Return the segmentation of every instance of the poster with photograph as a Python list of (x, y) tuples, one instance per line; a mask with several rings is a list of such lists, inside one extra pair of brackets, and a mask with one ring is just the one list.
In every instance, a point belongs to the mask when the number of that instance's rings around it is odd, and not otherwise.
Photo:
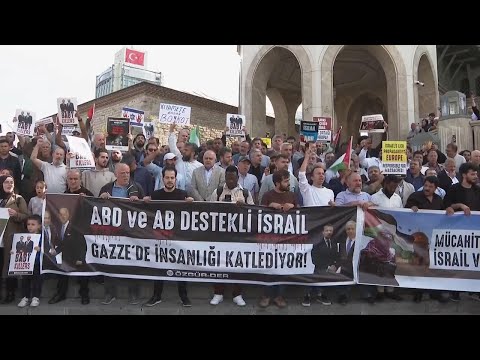
[(182, 105), (166, 104), (161, 103), (160, 106), (159, 119), (160, 123), (169, 124), (175, 123), (178, 125), (190, 125), (191, 107), (183, 106)]
[[(144, 125), (144, 135), (147, 141), (151, 138), (154, 137), (154, 127), (153, 122), (145, 122)], [(133, 133), (131, 134), (134, 136), (135, 136)]]
[(360, 128), (360, 132), (365, 131), (369, 132), (370, 133), (385, 133), (386, 131), (386, 124), (384, 120), (383, 115), (379, 114), (375, 114), (377, 115), (370, 115), (362, 116), (362, 118)]
[(69, 151), (75, 155), (70, 158), (70, 168), (72, 169), (76, 168), (81, 169), (90, 169), (95, 168), (95, 163), (93, 155), (89, 146), (85, 139), (79, 137), (71, 136), (67, 136), (67, 140), (69, 145)]
[(107, 127), (106, 150), (113, 150), (128, 151), (128, 144), (129, 124), (130, 120), (126, 118), (115, 118), (109, 117), (107, 121)]
[(244, 115), (232, 114), (227, 114), (226, 119), (226, 129), (227, 127), (226, 134), (228, 136), (238, 136), (245, 137), (245, 132), (246, 120)]
[(29, 110), (17, 109), (16, 112), (15, 117), (17, 124), (16, 134), (24, 136), (28, 136), (33, 137), (34, 133), (34, 126), (36, 120), (35, 113)]
[(57, 99), (57, 106), (59, 123), (63, 125), (78, 125), (78, 119), (76, 115), (77, 107), (77, 99), (72, 97), (62, 97)]
[(10, 256), (10, 260), (8, 272), (8, 275), (33, 275), (35, 260), (40, 239), (41, 234), (22, 233), (18, 233), (14, 235)]

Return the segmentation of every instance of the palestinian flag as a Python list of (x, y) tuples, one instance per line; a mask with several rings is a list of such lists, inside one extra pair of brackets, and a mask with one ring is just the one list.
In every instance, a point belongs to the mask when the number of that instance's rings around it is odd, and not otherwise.
[(388, 233), (392, 236), (394, 243), (392, 247), (396, 249), (396, 253), (405, 259), (409, 259), (413, 254), (414, 249), (413, 245), (414, 241), (414, 235), (408, 235), (398, 231), (397, 223), (394, 217), (379, 210), (371, 209), (364, 211), (364, 236), (374, 238), (382, 231)]
[(341, 156), (332, 164), (328, 170), (330, 170), (334, 172), (336, 172), (350, 168), (350, 162), (352, 150), (353, 135), (350, 139), (350, 140), (345, 153)]
[(199, 148), (200, 146), (200, 131), (198, 125), (190, 132), (189, 144), (190, 143), (196, 144)]

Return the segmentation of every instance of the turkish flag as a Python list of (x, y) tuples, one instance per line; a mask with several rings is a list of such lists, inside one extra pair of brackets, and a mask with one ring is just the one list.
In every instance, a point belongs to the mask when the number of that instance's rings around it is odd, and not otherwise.
[(144, 66), (144, 60), (145, 54), (146, 53), (126, 48), (125, 62), (137, 65)]

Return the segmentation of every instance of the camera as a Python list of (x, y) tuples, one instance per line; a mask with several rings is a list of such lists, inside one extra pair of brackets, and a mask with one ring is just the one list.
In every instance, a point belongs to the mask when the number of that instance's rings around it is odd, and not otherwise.
[(417, 80), (416, 82), (415, 80), (415, 84), (418, 85), (422, 86), (422, 88), (425, 84), (424, 83)]

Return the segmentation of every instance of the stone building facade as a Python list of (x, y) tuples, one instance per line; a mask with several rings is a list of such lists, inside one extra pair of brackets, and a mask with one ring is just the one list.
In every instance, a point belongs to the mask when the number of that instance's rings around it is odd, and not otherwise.
[(310, 119), (316, 116), (328, 116), (333, 118), (333, 128), (342, 126), (347, 134), (357, 136), (362, 115), (381, 113), (389, 124), (388, 132), (391, 139), (405, 138), (408, 132), (410, 123), (417, 122), (431, 112), (438, 114), (439, 102), (436, 45), (242, 45), (237, 47), (241, 58), (240, 93), (240, 112), (246, 116), (247, 122), (253, 133), (263, 133), (271, 127), (265, 119), (265, 107), (267, 95), (275, 111), (274, 133), (286, 133), (295, 135), (295, 113), (302, 103), (303, 119)]
[[(201, 134), (202, 141), (215, 138), (220, 136), (225, 127), (226, 113), (235, 113), (239, 112), (237, 107), (218, 102), (165, 87), (144, 82), (127, 88), (82, 104), (78, 106), (80, 116), (85, 119), (89, 108), (95, 103), (95, 113), (93, 122), (94, 132), (106, 132), (107, 117), (121, 117), (122, 107), (129, 107), (145, 111), (145, 118), (153, 121), (155, 129), (155, 136), (159, 137), (161, 144), (167, 144), (168, 129), (168, 125), (158, 123), (160, 103), (166, 103), (187, 106), (191, 107), (191, 127), (199, 125)], [(268, 122), (273, 123), (272, 118)]]

